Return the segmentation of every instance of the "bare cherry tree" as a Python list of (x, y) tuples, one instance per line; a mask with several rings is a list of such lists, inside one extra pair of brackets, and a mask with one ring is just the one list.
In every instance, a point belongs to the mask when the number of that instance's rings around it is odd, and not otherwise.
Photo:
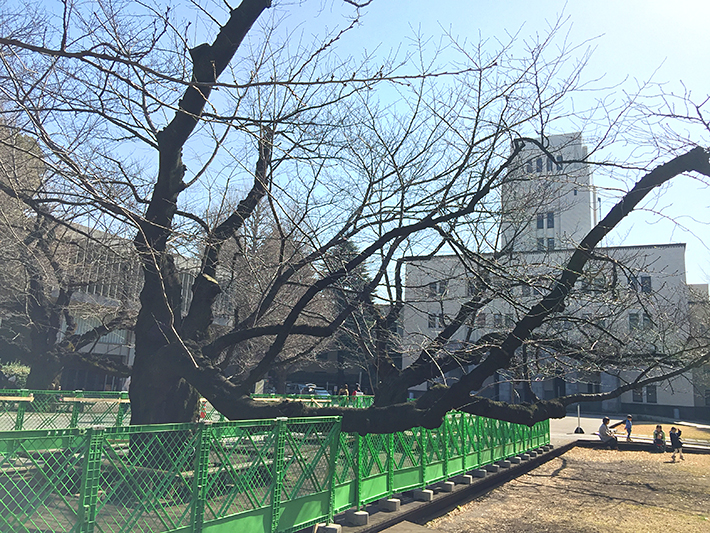
[[(267, 22), (268, 0), (243, 0), (237, 8), (198, 3), (199, 40), (175, 12), (143, 3), (127, 18), (111, 1), (85, 5), (66, 2), (62, 14), (49, 12), (36, 22), (44, 31), (29, 35), (19, 31), (0, 38), (3, 62), (2, 98), (22, 122), (22, 131), (36, 139), (53, 174), (40, 195), (7, 194), (27, 206), (36, 220), (50, 215), (55, 222), (99, 220), (119, 235), (132, 228), (143, 277), (135, 330), (135, 360), (130, 391), (133, 424), (192, 421), (199, 393), (229, 418), (342, 414), (345, 430), (388, 432), (415, 426), (437, 427), (448, 410), (455, 409), (526, 423), (564, 414), (566, 403), (609, 397), (646, 382), (629, 383), (607, 394), (509, 404), (470, 395), (498, 372), (520, 369), (523, 349), (562, 310), (602, 239), (655, 188), (684, 173), (709, 176), (708, 153), (698, 146), (655, 154), (668, 160), (659, 166), (636, 164), (637, 184), (576, 245), (576, 249), (543, 285), (537, 301), (524, 307), (508, 329), (453, 354), (449, 342), (491, 299), (486, 271), (502, 270), (504, 284), (527, 283), (502, 261), (511, 248), (500, 238), (501, 189), (519, 178), (525, 147), (547, 150), (546, 140), (567, 99), (578, 87), (587, 52), (555, 43), (558, 26), (517, 53), (512, 45), (496, 48), (450, 43), (458, 55), (449, 68), (437, 68), (423, 41), (410, 57), (341, 59), (338, 43), (346, 32), (356, 32), (360, 6), (346, 1), (351, 18), (341, 30), (315, 38), (312, 44), (279, 35), (280, 21)], [(293, 353), (307, 355), (342, 329), (353, 316), (369, 316), (361, 330), (363, 351), (376, 369), (376, 407), (371, 409), (307, 408), (299, 403), (262, 404), (249, 398), (255, 384)], [(396, 330), (405, 302), (405, 267), (410, 261), (434, 256), (445, 247), (458, 253), (479, 277), (479, 287), (406, 369), (397, 365)], [(275, 243), (267, 275), (244, 275), (257, 256), (235, 253), (259, 207), (267, 209)], [(464, 361), (466, 371), (450, 386), (434, 387), (415, 403), (405, 401), (408, 388), (439, 377)], [(369, 275), (341, 306), (330, 308), (320, 303), (365, 264)], [(230, 293), (228, 261), (255, 297)], [(196, 264), (188, 294), (183, 288), (180, 264)], [(332, 261), (336, 250), (349, 241), (357, 250), (342, 261)], [(238, 372), (226, 372), (225, 361), (240, 351)], [(681, 364), (686, 369), (705, 361), (707, 351)], [(6, 13), (2, 26), (26, 27)], [(227, 202), (234, 187), (242, 191), (240, 202)], [(602, 139), (614, 135), (619, 125), (613, 120)], [(220, 300), (231, 301), (229, 314), (219, 309)], [(594, 161), (595, 149), (584, 160)]]

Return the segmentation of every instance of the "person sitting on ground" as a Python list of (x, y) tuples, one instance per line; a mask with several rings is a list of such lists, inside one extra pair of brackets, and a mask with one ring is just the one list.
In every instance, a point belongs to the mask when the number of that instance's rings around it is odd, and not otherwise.
[(682, 442), (680, 438), (682, 431), (672, 426), (669, 435), (671, 441), (671, 445), (673, 453), (672, 456), (672, 461), (675, 462), (676, 458), (676, 453), (680, 453), (680, 460), (684, 460), (682, 448)]
[(665, 434), (662, 429), (662, 425), (657, 425), (653, 433), (653, 451), (661, 453), (665, 452), (665, 445), (666, 447), (665, 438)]
[(614, 432), (609, 426), (610, 419), (608, 417), (604, 417), (601, 425), (598, 432), (600, 438), (603, 444), (614, 450), (617, 447), (618, 441), (617, 437), (614, 434)]

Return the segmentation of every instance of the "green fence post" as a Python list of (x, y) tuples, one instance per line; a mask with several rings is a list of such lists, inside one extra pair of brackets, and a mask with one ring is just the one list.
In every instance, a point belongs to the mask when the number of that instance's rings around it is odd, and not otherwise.
[(420, 464), (422, 487), (426, 486), (426, 454), (426, 429), (420, 426), (420, 451), (421, 455)]
[(192, 517), (193, 533), (199, 533), (202, 531), (204, 520), (204, 513), (206, 498), (206, 488), (208, 480), (209, 462), (209, 455), (212, 427), (212, 421), (206, 421), (198, 425), (198, 432), (196, 446), (196, 451), (193, 468), (194, 472), (192, 487)]
[[(81, 410), (82, 402), (80, 401), (75, 401), (73, 404), (72, 413), (70, 423), (70, 428), (77, 428), (78, 424), (79, 414)], [(83, 398), (84, 390), (75, 390), (73, 394), (77, 398)]]
[(86, 433), (86, 450), (84, 458), (81, 479), (81, 484), (78, 514), (79, 522), (79, 526), (78, 530), (82, 533), (91, 533), (95, 530), (96, 510), (98, 495), (99, 483), (101, 475), (100, 467), (103, 448), (104, 434), (104, 426), (95, 426), (88, 429)]
[(357, 510), (360, 510), (362, 506), (362, 487), (363, 481), (362, 477), (363, 449), (364, 444), (363, 442), (364, 438), (359, 434), (355, 434), (355, 448), (356, 458), (355, 465), (356, 473), (355, 471), (356, 481), (356, 493), (355, 498), (357, 506)]
[(331, 524), (334, 522), (335, 506), (335, 495), (336, 465), (339, 454), (339, 449), (341, 438), (341, 419), (338, 419), (335, 426), (331, 443), (331, 456), (329, 462), (329, 492), (328, 515), (328, 523)]
[(283, 480), (283, 474), (285, 462), (285, 442), (287, 427), (287, 417), (276, 417), (275, 422), (274, 457), (272, 469), (272, 480), (271, 523), (271, 527), (268, 533), (273, 533), (277, 531), (279, 521), (281, 512), (281, 495)]
[(460, 448), (462, 451), (462, 473), (465, 474), (469, 470), (467, 466), (467, 459), (468, 455), (469, 433), (466, 426), (466, 421), (470, 419), (470, 415), (462, 413), (459, 418), (460, 422), (459, 434), (460, 438)]
[(119, 394), (116, 421), (116, 427), (121, 427), (123, 424), (123, 419), (128, 408), (129, 404), (122, 401), (128, 399), (128, 392), (120, 392)]
[(443, 423), (441, 427), (442, 431), (440, 435), (440, 441), (443, 437), (443, 456), (444, 460), (443, 471), (445, 478), (448, 479), (449, 463), (449, 444), (448, 440), (449, 436), (449, 416), (448, 414), (443, 418)]
[(25, 400), (23, 400), (20, 398), (18, 402), (18, 408), (16, 417), (14, 430), (18, 431), (23, 429), (24, 420), (24, 416), (28, 405), (30, 401), (29, 399), (30, 393), (28, 389), (19, 389), (20, 397), (29, 398)]
[(387, 491), (389, 496), (393, 495), (394, 483), (394, 434), (390, 433), (386, 435), (387, 449)]

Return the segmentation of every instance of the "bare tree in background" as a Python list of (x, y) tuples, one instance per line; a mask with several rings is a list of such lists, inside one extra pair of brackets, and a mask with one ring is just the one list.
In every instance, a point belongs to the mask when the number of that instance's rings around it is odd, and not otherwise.
[[(564, 304), (599, 242), (654, 188), (683, 173), (710, 174), (707, 154), (701, 147), (656, 154), (668, 161), (654, 169), (635, 164), (638, 182), (579, 245), (536, 303), (506, 333), (480, 347), (475, 367), (452, 386), (433, 389), (414, 404), (405, 401), (408, 387), (440, 376), (449, 356), (440, 350), (484, 301), (472, 299), (408, 369), (398, 368), (389, 346), (403, 303), (403, 266), (410, 257), (433, 255), (445, 245), (487, 253), (498, 249), (499, 188), (515, 176), (521, 150), (531, 143), (545, 148), (545, 138), (567, 97), (579, 87), (585, 52), (555, 44), (556, 31), (531, 43), (519, 57), (509, 45), (496, 50), (452, 44), (459, 53), (457, 67), (439, 69), (422, 42), (416, 54), (399, 59), (340, 59), (336, 51), (342, 35), (356, 31), (360, 13), (351, 1), (351, 19), (342, 30), (315, 39), (311, 47), (279, 34), (279, 24), (258, 26), (270, 4), (267, 0), (244, 0), (235, 8), (209, 3), (197, 4), (199, 34), (210, 42), (194, 46), (190, 31), (173, 12), (152, 4), (132, 5), (131, 17), (121, 16), (118, 5), (105, 1), (85, 5), (66, 2), (62, 13), (35, 11), (45, 18), (31, 23), (44, 31), (29, 34), (21, 16), (2, 14), (2, 100), (24, 134), (36, 139), (53, 174), (38, 199), (7, 191), (29, 208), (38, 221), (44, 212), (55, 221), (98, 221), (118, 235), (132, 230), (144, 278), (135, 327), (135, 361), (130, 392), (133, 424), (193, 421), (199, 393), (229, 418), (342, 414), (344, 430), (388, 432), (419, 425), (436, 428), (447, 411), (455, 408), (525, 423), (565, 414), (565, 403), (590, 397), (512, 405), (470, 397), (489, 377), (514, 365), (519, 349)], [(374, 310), (372, 359), (378, 373), (375, 409), (359, 410), (332, 408), (310, 409), (293, 402), (266, 405), (249, 399), (250, 390), (295, 346), (303, 354), (331, 337), (360, 309)], [(252, 278), (258, 302), (235, 299), (228, 330), (215, 321), (215, 305), (226, 288), (222, 277), (231, 244), (262, 204), (267, 206), (277, 239), (269, 276)], [(370, 277), (337, 313), (324, 312), (317, 301), (367, 262)], [(187, 306), (177, 265), (181, 257), (200, 258)], [(358, 252), (335, 268), (328, 260), (344, 242), (353, 242)], [(239, 373), (225, 374), (223, 362), (239, 349), (248, 354)], [(243, 190), (241, 201), (227, 210), (228, 189)], [(604, 139), (612, 137), (618, 125), (612, 122)], [(683, 364), (701, 364), (704, 354)]]

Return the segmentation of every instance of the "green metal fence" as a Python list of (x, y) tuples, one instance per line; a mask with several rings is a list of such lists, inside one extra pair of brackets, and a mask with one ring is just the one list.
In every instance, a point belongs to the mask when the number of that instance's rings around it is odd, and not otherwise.
[[(60, 429), (99, 426), (127, 426), (130, 421), (130, 404), (127, 392), (109, 392), (89, 391), (8, 390), (0, 389), (0, 431), (31, 429)], [(346, 396), (264, 395), (254, 394), (254, 398), (263, 401), (282, 401), (286, 399), (301, 401), (312, 407), (319, 407), (333, 405), (358, 408), (367, 408), (372, 404), (373, 396)], [(203, 398), (200, 404), (200, 417), (202, 421), (222, 422), (226, 421), (225, 417), (215, 409)]]
[(130, 418), (130, 404), (127, 392), (69, 391), (27, 390), (10, 390), (0, 389), (0, 431), (31, 429), (60, 429), (97, 426), (119, 426), (128, 425)]
[(549, 443), (549, 422), (542, 422), (531, 428), (459, 413), (450, 413), (438, 430), (415, 429), (389, 435), (356, 435), (341, 432), (339, 417), (144, 426), (125, 426), (0, 432), (0, 532), (198, 532), (215, 533), (238, 531), (266, 533), (291, 532), (319, 522), (331, 522), (335, 513), (407, 490), (419, 488), (512, 455)]

